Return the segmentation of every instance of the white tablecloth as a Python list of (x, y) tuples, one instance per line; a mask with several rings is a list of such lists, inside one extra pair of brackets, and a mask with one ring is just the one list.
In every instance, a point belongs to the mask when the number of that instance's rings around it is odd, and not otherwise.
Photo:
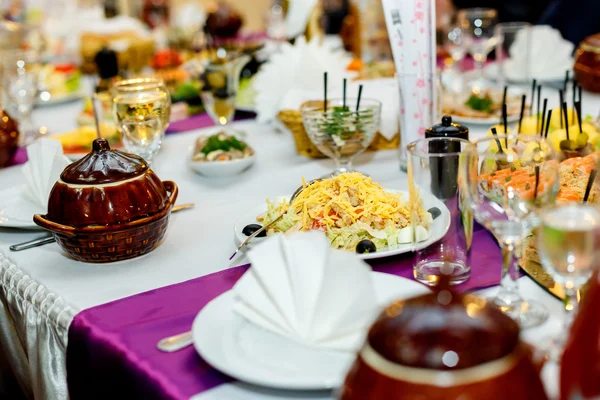
[[(0, 342), (22, 386), (37, 399), (66, 399), (65, 358), (68, 326), (78, 311), (145, 291), (194, 278), (244, 263), (244, 257), (229, 263), (228, 258), (234, 249), (233, 224), (248, 209), (264, 202), (265, 198), (294, 192), (304, 176), (308, 179), (323, 175), (334, 168), (331, 160), (312, 160), (296, 155), (291, 135), (252, 122), (235, 124), (235, 129), (246, 132), (246, 139), (257, 152), (257, 164), (242, 175), (227, 179), (207, 179), (193, 173), (186, 165), (186, 159), (198, 131), (168, 136), (153, 168), (161, 178), (174, 180), (180, 187), (178, 203), (195, 202), (196, 208), (173, 215), (166, 240), (152, 253), (139, 259), (107, 265), (87, 265), (73, 261), (63, 256), (55, 244), (15, 253), (8, 250), (9, 245), (41, 236), (40, 232), (34, 232), (0, 229), (0, 268), (2, 308), (0, 312)], [(395, 150), (363, 154), (355, 164), (356, 168), (370, 175), (385, 187), (406, 189), (406, 175), (400, 172)], [(330, 393), (289, 393), (275, 392), (236, 383), (221, 386), (197, 397), (203, 399), (328, 398)], [(50, 132), (61, 132), (75, 127), (74, 117), (82, 105), (73, 103), (37, 110), (34, 116), (36, 121), (48, 127)], [(561, 304), (525, 277), (522, 286), (527, 295), (547, 303), (552, 312), (552, 319), (541, 327), (524, 333), (525, 337), (536, 342), (559, 327)], [(0, 170), (0, 189), (22, 184), (20, 167)], [(597, 113), (600, 98), (585, 94), (584, 113)], [(472, 138), (483, 134), (483, 128), (472, 127)], [(553, 90), (551, 104), (557, 103)]]

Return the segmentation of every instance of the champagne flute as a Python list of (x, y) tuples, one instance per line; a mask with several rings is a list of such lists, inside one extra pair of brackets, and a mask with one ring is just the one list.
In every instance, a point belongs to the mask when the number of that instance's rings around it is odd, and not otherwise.
[(502, 249), (503, 261), (500, 288), (493, 302), (504, 312), (520, 323), (522, 329), (539, 325), (547, 319), (547, 310), (540, 304), (530, 300), (525, 301), (521, 296), (518, 288), (519, 268), (518, 261), (521, 257), (523, 240), (539, 222), (539, 211), (554, 204), (559, 185), (557, 158), (550, 145), (545, 139), (534, 135), (493, 135), (476, 140), (465, 153), (465, 161), (461, 166), (461, 188), (466, 206), (471, 209), (476, 220), (494, 234)]
[(146, 117), (150, 115), (155, 115), (161, 120), (162, 138), (169, 124), (170, 116), (171, 98), (166, 86), (162, 80), (157, 78), (135, 78), (120, 81), (115, 84), (112, 89), (113, 110), (116, 122), (119, 126), (125, 119), (135, 117)]
[(578, 302), (577, 295), (582, 286), (587, 282), (595, 268), (600, 240), (600, 211), (594, 207), (586, 204), (571, 204), (554, 207), (541, 214), (540, 225), (537, 231), (537, 246), (542, 264), (555, 281), (563, 286), (566, 297), (564, 304), (565, 316), (561, 333), (551, 341), (549, 351), (551, 358), (558, 360), (563, 351), (569, 329), (576, 313)]
[(474, 58), (477, 75), (477, 79), (473, 82), (473, 88), (479, 91), (491, 85), (484, 77), (483, 68), (487, 59), (487, 55), (494, 49), (497, 39), (494, 34), (494, 28), (498, 19), (496, 10), (488, 8), (469, 8), (460, 10), (457, 17), (459, 25), (461, 26), (465, 44), (467, 49)]

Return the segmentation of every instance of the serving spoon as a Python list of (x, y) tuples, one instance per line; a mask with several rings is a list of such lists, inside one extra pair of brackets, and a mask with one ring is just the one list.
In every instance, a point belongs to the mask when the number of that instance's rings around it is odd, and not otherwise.
[[(9, 246), (10, 251), (20, 251), (36, 247), (55, 242), (54, 236), (45, 236), (38, 238), (17, 244)], [(196, 205), (193, 203), (184, 203), (186, 204), (177, 205), (173, 206), (171, 212), (173, 213), (187, 209), (192, 208)]]

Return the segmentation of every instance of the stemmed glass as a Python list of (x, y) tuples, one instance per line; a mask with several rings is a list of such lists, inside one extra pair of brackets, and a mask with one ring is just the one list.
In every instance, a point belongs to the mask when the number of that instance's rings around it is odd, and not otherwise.
[(353, 171), (352, 160), (359, 154), (366, 150), (373, 140), (379, 127), (381, 108), (381, 102), (370, 99), (361, 99), (357, 108), (357, 99), (348, 98), (346, 99), (331, 99), (325, 111), (322, 101), (310, 101), (303, 104), (301, 110), (304, 126), (308, 136), (312, 142), (322, 153), (336, 161), (336, 169), (329, 176), (334, 176), (347, 172)]
[(476, 220), (494, 234), (502, 249), (503, 262), (500, 286), (498, 293), (493, 302), (504, 312), (519, 322), (522, 328), (537, 326), (547, 319), (547, 310), (539, 303), (530, 300), (524, 301), (518, 290), (519, 260), (522, 255), (523, 240), (539, 222), (538, 214), (543, 208), (553, 205), (559, 188), (558, 162), (550, 144), (540, 137), (532, 135), (496, 135), (476, 140), (465, 153), (465, 161), (461, 166), (461, 186), (466, 206), (471, 209)]
[(556, 282), (563, 286), (567, 298), (564, 304), (565, 315), (564, 326), (559, 336), (553, 339), (548, 350), (552, 359), (558, 360), (563, 351), (569, 329), (575, 315), (578, 304), (577, 296), (580, 289), (589, 279), (595, 267), (600, 243), (600, 211), (595, 207), (585, 204), (572, 204), (560, 206), (549, 209), (541, 214), (541, 223), (537, 231), (537, 248), (543, 265)]
[(41, 67), (38, 57), (35, 52), (19, 51), (6, 51), (1, 54), (1, 71), (3, 91), (7, 101), (7, 105), (11, 104), (15, 109), (21, 133), (21, 141), (20, 145), (24, 147), (36, 140), (39, 136), (39, 130), (35, 128), (31, 116), (38, 93), (38, 86)]
[(506, 22), (495, 25), (496, 48), (496, 62), (498, 66), (498, 74), (500, 87), (504, 87), (508, 81), (507, 70), (512, 65), (511, 75), (515, 76), (514, 70), (518, 69), (520, 73), (517, 76), (523, 75), (525, 81), (529, 82), (530, 76), (530, 51), (526, 51), (524, 55), (525, 60), (513, 60), (509, 63), (511, 47), (520, 40), (524, 40), (524, 44), (528, 50), (531, 50), (531, 34), (529, 29), (531, 24), (524, 22)]
[(146, 160), (150, 165), (154, 156), (160, 149), (162, 140), (161, 138), (162, 130), (160, 118), (154, 115), (147, 116), (138, 116), (128, 117), (121, 121), (120, 125), (122, 134), (123, 143), (127, 151), (138, 155)]
[(164, 134), (169, 125), (170, 117), (171, 100), (169, 92), (165, 84), (161, 79), (151, 77), (149, 78), (139, 78), (129, 79), (117, 82), (113, 87), (111, 92), (112, 96), (114, 117), (118, 125), (121, 126), (123, 120), (135, 117), (146, 117), (152, 115), (157, 116), (161, 121), (161, 136), (164, 137)]
[(446, 28), (446, 34), (444, 38), (443, 46), (450, 56), (450, 65), (443, 71), (442, 82), (445, 88), (450, 90), (454, 93), (461, 93), (463, 88), (463, 80), (460, 69), (460, 65), (466, 53), (466, 45), (465, 47), (463, 32), (460, 25), (454, 23), (449, 24)]
[(473, 88), (480, 90), (490, 86), (483, 74), (483, 68), (487, 59), (487, 55), (495, 48), (497, 38), (494, 35), (494, 28), (498, 19), (496, 10), (488, 8), (471, 8), (458, 11), (457, 17), (458, 23), (462, 30), (466, 47), (469, 52), (474, 58), (477, 77)]

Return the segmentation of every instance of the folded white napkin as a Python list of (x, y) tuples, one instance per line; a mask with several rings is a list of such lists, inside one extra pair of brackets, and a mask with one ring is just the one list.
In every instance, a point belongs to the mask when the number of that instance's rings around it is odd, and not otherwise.
[(311, 231), (271, 237), (250, 251), (249, 256), (252, 266), (237, 283), (234, 287), (236, 298), (234, 310), (251, 322), (275, 333), (305, 345), (345, 351), (355, 351), (362, 343), (367, 329), (379, 311), (371, 278), (372, 272), (368, 265), (353, 254), (332, 249), (323, 232)]
[(257, 119), (261, 122), (273, 120), (280, 110), (293, 106), (296, 110), (304, 99), (317, 100), (323, 98), (323, 73), (328, 71), (328, 93), (341, 97), (343, 78), (352, 79), (356, 74), (345, 70), (352, 59), (342, 51), (333, 51), (328, 47), (321, 44), (317, 38), (307, 42), (303, 37), (299, 37), (294, 45), (282, 44), (280, 52), (273, 55), (267, 63), (263, 65), (255, 77), (253, 86), (256, 92), (255, 101), (257, 112)]
[(573, 66), (573, 53), (574, 47), (573, 43), (563, 39), (559, 31), (549, 26), (543, 25), (539, 25), (522, 30), (518, 32), (514, 42), (509, 50), (510, 59), (505, 62), (505, 71), (507, 78), (517, 80), (525, 78), (528, 63), (530, 77), (540, 80), (553, 80), (564, 75), (566, 70), (571, 70)]
[(61, 142), (55, 139), (41, 138), (27, 147), (28, 162), (23, 165), (22, 170), (26, 184), (24, 194), (28, 200), (45, 210), (47, 209), (47, 205), (50, 192), (63, 170), (69, 165), (70, 161), (64, 156)]
[(317, 2), (317, 0), (290, 0), (288, 9), (285, 20), (286, 34), (288, 38), (293, 38), (301, 34), (305, 31), (311, 13)]

